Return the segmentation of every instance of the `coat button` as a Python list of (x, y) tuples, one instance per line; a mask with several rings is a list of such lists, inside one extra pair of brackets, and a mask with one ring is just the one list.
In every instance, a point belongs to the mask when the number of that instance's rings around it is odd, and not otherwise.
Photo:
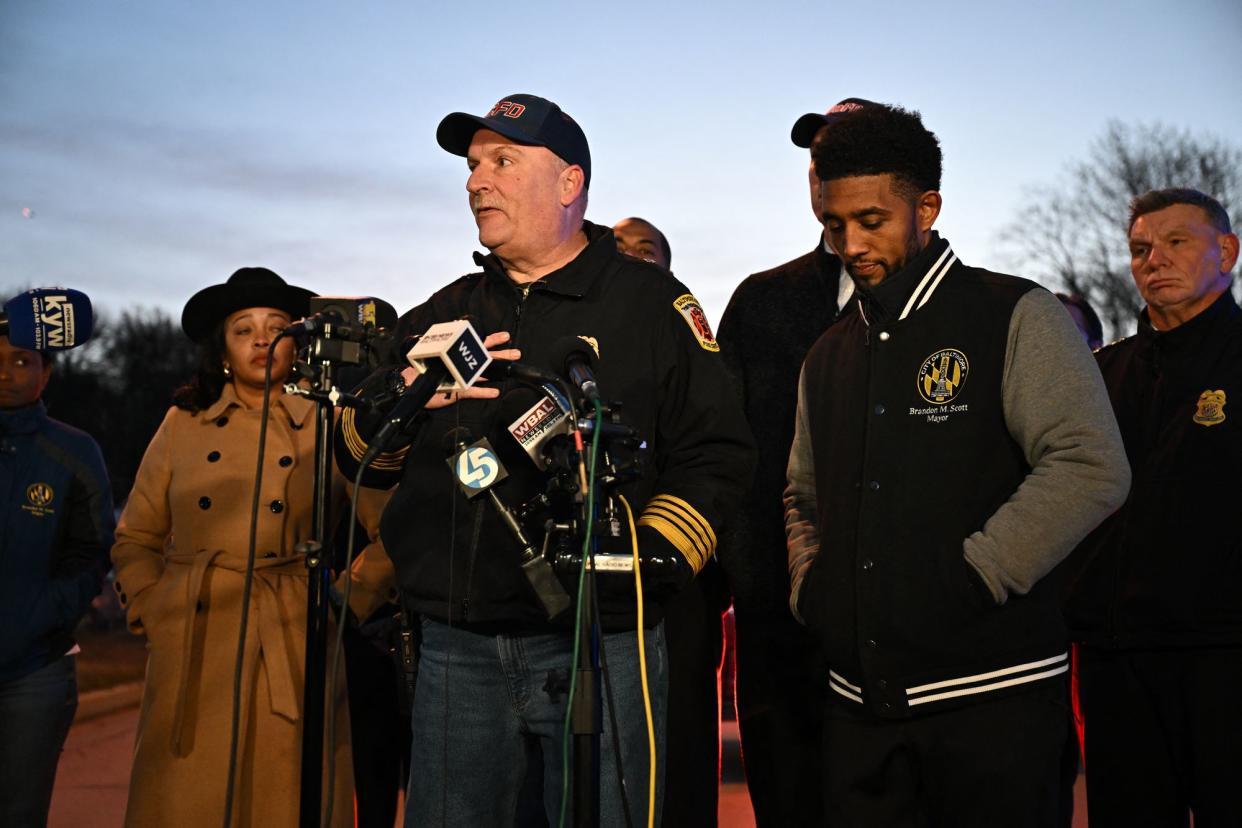
[(210, 497), (206, 496), (201, 496), (198, 502), (200, 509), (205, 510), (209, 509), (211, 506), (211, 501)]
[(865, 559), (862, 564), (862, 569), (865, 571), (870, 571), (874, 566), (874, 562), (870, 559)]
[(890, 340), (891, 336), (887, 331), (880, 332), (878, 337), (881, 342), (886, 342)]
[(228, 422), (228, 417), (222, 416), (217, 418), (215, 422), (216, 426), (222, 428), (226, 426)]
[(886, 690), (888, 687), (888, 683), (885, 679), (880, 679), (877, 683), (878, 688), (881, 690)]
[(281, 457), (278, 462), (281, 467), (288, 467), (292, 464), (293, 460), (291, 456), (286, 455)]
[(873, 639), (868, 639), (866, 643), (867, 647), (871, 649), (877, 649), (879, 644)]
[(221, 455), (219, 451), (211, 451), (207, 456), (207, 461), (213, 463), (217, 462), (220, 459)]
[(291, 423), (291, 427), (294, 431), (300, 430), (304, 427), (302, 423), (295, 422)]
[(271, 502), (270, 506), (270, 510), (274, 513), (280, 513), (283, 511), (284, 507), (283, 503), (278, 499)]
[(874, 413), (877, 415), (883, 415), (886, 411), (886, 407), (882, 404), (877, 404), (874, 408)]
[(883, 702), (881, 705), (882, 709), (887, 712), (892, 710), (892, 704), (888, 702)]
[(879, 481), (871, 480), (868, 485), (868, 488), (873, 491), (877, 491), (880, 489), (880, 485)]
[(123, 592), (123, 588), (119, 581), (115, 581), (114, 584), (114, 588), (117, 593)]
[(125, 593), (121, 593), (119, 597), (120, 602), (123, 604), (127, 603), (127, 596)]

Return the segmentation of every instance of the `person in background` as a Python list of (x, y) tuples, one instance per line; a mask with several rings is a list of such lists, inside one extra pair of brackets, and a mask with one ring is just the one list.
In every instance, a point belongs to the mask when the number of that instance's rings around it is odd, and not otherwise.
[(15, 347), (4, 334), (0, 339), (0, 512), (0, 825), (27, 828), (46, 825), (59, 757), (78, 703), (73, 631), (101, 589), (114, 530), (111, 489), (100, 449), (90, 436), (49, 417), (40, 398), (53, 370), (51, 354)]
[[(201, 363), (191, 381), (176, 392), (174, 403), (148, 447), (116, 532), (114, 584), (133, 632), (147, 637), (149, 657), (126, 814), (127, 826), (220, 824), (224, 816), (230, 754), (233, 689), (267, 364), (272, 378), (256, 539), (256, 556), (244, 653), (233, 825), (294, 825), (298, 818), (308, 568), (296, 545), (313, 537), (314, 402), (282, 391), (296, 355), (292, 337), (268, 348), (293, 319), (306, 316), (311, 291), (288, 284), (267, 268), (249, 267), (195, 294), (184, 307), (181, 327), (201, 348)], [(353, 785), (345, 680), (325, 712), (336, 717), (335, 773), (333, 826), (353, 826)], [(386, 493), (374, 491), (358, 500), (360, 521), (374, 532)], [(351, 597), (351, 609), (362, 619), (381, 601), (358, 587)], [(346, 482), (338, 473), (332, 480), (334, 505), (345, 497)], [(355, 566), (364, 567), (369, 548)]]
[(1235, 407), (1242, 401), (1242, 312), (1230, 293), (1240, 242), (1220, 201), (1192, 189), (1166, 189), (1146, 193), (1133, 200), (1128, 224), (1132, 277), (1146, 305), (1138, 315), (1138, 332), (1096, 353), (1133, 469), (1133, 484), (1126, 502), (1090, 535), (1071, 559), (1066, 615), (1079, 649), (1079, 691), (1084, 723), (1088, 818), (1092, 825), (1186, 826), (1190, 812), (1199, 827), (1242, 825), (1238, 780), (1242, 774), (1242, 551), (1242, 425)]
[[(726, 574), (735, 609), (736, 703), (747, 784), (758, 827), (817, 824), (821, 810), (819, 791), (821, 746), (819, 690), (828, 680), (816, 639), (792, 617), (789, 608), (789, 582), (782, 502), (789, 450), (793, 437), (798, 375), (803, 359), (814, 342), (848, 310), (854, 284), (821, 230), (811, 251), (776, 268), (749, 276), (737, 287), (723, 315), (719, 331), (722, 352), (759, 448), (759, 465), (748, 496), (721, 541), (720, 562)], [(871, 103), (850, 97), (831, 107), (826, 114), (808, 113), (796, 120), (791, 132), (792, 144), (805, 150), (837, 120)], [(810, 166), (810, 208), (820, 223), (818, 180)]]
[(1103, 334), (1101, 321), (1092, 306), (1084, 296), (1078, 293), (1068, 294), (1060, 292), (1055, 294), (1072, 318), (1089, 346), (1093, 351), (1101, 347), (1103, 343)]
[(618, 251), (659, 265), (667, 270), (671, 270), (671, 248), (665, 235), (651, 223), (642, 218), (632, 217), (621, 220), (612, 227)]
[[(666, 771), (663, 816), (666, 824), (695, 828), (716, 827), (719, 789), (720, 741), (719, 672), (723, 654), (722, 613), (728, 608), (729, 596), (719, 564), (714, 557), (682, 591), (671, 599), (665, 609), (664, 623), (669, 662)], [(633, 217), (618, 222), (613, 228), (618, 251), (650, 261), (666, 269), (671, 269), (671, 249), (664, 233), (644, 219)]]

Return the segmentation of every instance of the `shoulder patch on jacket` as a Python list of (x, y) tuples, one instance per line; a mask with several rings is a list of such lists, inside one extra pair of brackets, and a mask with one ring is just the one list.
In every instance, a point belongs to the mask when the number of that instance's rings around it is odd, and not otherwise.
[(709, 322), (698, 301), (692, 294), (687, 293), (680, 296), (673, 301), (673, 306), (683, 317), (687, 322), (700, 345), (706, 350), (713, 352), (719, 352), (719, 346), (712, 333)]

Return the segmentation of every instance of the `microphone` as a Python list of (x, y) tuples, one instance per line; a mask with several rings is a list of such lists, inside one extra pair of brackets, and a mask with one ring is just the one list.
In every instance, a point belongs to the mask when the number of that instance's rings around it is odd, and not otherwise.
[(434, 324), (417, 340), (407, 354), (407, 360), (419, 375), (424, 375), (441, 365), (446, 371), (437, 378), (438, 390), (459, 390), (474, 384), (488, 367), (492, 360), (482, 341), (470, 322), (464, 319)]
[(505, 427), (510, 435), (539, 469), (547, 469), (550, 461), (542, 449), (548, 441), (559, 435), (568, 434), (572, 422), (567, 413), (548, 395), (539, 396), (533, 405), (523, 409), (524, 401), (532, 396), (531, 392), (520, 389), (506, 395), (500, 406), (502, 421), (510, 417), (516, 418)]
[(448, 455), (448, 464), (463, 493), (471, 500), (485, 493), (521, 549), (521, 567), (550, 620), (570, 608), (570, 597), (556, 577), (551, 565), (539, 552), (527, 536), (513, 512), (500, 499), (492, 487), (508, 477), (500, 458), (486, 438), (472, 442), (468, 429), (457, 427), (445, 434), (445, 445)]
[(483, 346), (482, 340), (468, 321), (459, 321), (433, 325), (410, 352), (409, 359), (414, 365), (416, 351), (421, 355), (414, 367), (420, 374), (405, 390), (384, 418), (381, 425), (369, 442), (368, 449), (361, 461), (362, 467), (366, 467), (381, 453), (392, 437), (403, 430), (438, 390), (459, 390), (473, 385), (482, 375), (491, 358)]
[(397, 324), (397, 315), (393, 306), (383, 300), (372, 297), (350, 297), (316, 296), (310, 298), (309, 313), (305, 318), (292, 322), (289, 328), (292, 335), (301, 337), (328, 334), (333, 337), (353, 341), (362, 341), (370, 333), (380, 329), (392, 329)]
[(593, 372), (593, 368), (597, 357), (593, 346), (580, 337), (564, 336), (555, 341), (551, 348), (554, 363), (562, 365), (571, 382), (588, 402), (594, 403), (601, 400)]
[(0, 335), (7, 335), (12, 345), (26, 350), (47, 351), (67, 350), (81, 345), (89, 339), (93, 331), (93, 313), (89, 298), (83, 292), (66, 288), (35, 288), (17, 296), (4, 303), (0, 319)]

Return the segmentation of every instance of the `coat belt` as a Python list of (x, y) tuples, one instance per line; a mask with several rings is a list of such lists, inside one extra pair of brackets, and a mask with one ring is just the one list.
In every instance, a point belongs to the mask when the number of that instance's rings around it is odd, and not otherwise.
[[(280, 558), (255, 559), (251, 601), (252, 622), (258, 632), (260, 651), (267, 666), (271, 711), (291, 721), (299, 720), (301, 701), (294, 676), (290, 672), (291, 663), (282, 628), (278, 582), (280, 577), (307, 577), (303, 554)], [(175, 713), (171, 737), (174, 755), (184, 755), (181, 749), (190, 671), (196, 655), (194, 648), (194, 628), (197, 615), (196, 608), (201, 596), (208, 567), (213, 566), (245, 574), (247, 558), (221, 550), (201, 550), (196, 553), (174, 553), (166, 556), (167, 564), (190, 566), (187, 586), (180, 669), (174, 709)]]

